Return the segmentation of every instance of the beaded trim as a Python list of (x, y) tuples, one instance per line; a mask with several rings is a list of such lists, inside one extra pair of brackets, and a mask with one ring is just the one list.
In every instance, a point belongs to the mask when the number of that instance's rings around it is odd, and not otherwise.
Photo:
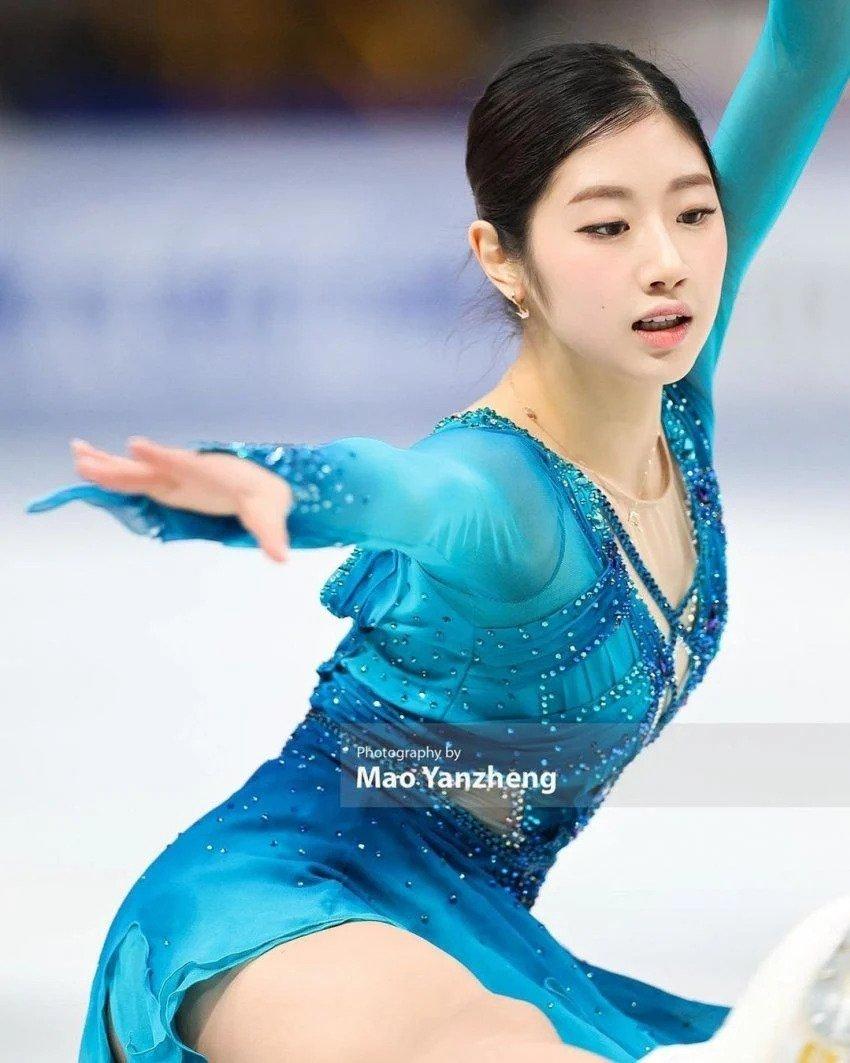
[[(465, 836), (473, 840), (470, 844), (482, 846), (490, 864), (515, 885), (521, 880), (523, 888), (519, 899), (533, 898), (561, 848), (584, 829), (627, 764), (643, 745), (650, 717), (644, 717), (635, 731), (614, 746), (591, 744), (593, 752), (598, 761), (597, 771), (604, 772), (604, 778), (597, 775), (601, 786), (591, 793), (593, 798), (579, 806), (575, 817), (567, 819), (545, 838), (535, 835), (533, 827), (533, 807), (526, 806), (526, 796), (520, 787), (508, 790), (512, 800), (511, 814), (505, 820), (511, 830), (502, 830), (480, 818), (443, 790), (436, 790), (417, 782), (415, 789), (425, 799), (423, 806), (426, 816), (443, 815), (449, 823), (437, 822), (441, 830), (454, 828), (455, 836)], [(342, 742), (354, 746), (360, 739), (322, 705), (312, 702), (309, 714)], [(377, 758), (376, 762), (392, 768), (391, 762)], [(633, 668), (638, 671), (645, 666), (639, 660)], [(590, 772), (592, 767), (588, 762), (584, 767)], [(586, 753), (581, 759), (590, 760)]]
[[(456, 827), (467, 834), (486, 849), (490, 866), (497, 881), (502, 885), (526, 907), (531, 907), (548, 870), (552, 865), (563, 842), (559, 831), (557, 839), (538, 846), (526, 846), (527, 836), (523, 833), (520, 825), (515, 825), (510, 832), (506, 833), (488, 825), (464, 807), (446, 796), (446, 791), (433, 791), (423, 784), (417, 784), (417, 790), (430, 798), (430, 808), (423, 806), (423, 813), (428, 816), (443, 815)], [(348, 744), (356, 744), (357, 738), (324, 710), (312, 704), (304, 722), (312, 718), (339, 740)], [(576, 834), (589, 818), (595, 808), (583, 812), (576, 827)], [(523, 810), (524, 795), (519, 791), (521, 797), (517, 805)], [(446, 825), (438, 820), (437, 824), (442, 830)]]
[(352, 569), (365, 551), (362, 546), (355, 546), (348, 555), (334, 570), (326, 580), (319, 593), (319, 600), (323, 607), (338, 616), (344, 616), (337, 611), (334, 602), (334, 595), (344, 583)]

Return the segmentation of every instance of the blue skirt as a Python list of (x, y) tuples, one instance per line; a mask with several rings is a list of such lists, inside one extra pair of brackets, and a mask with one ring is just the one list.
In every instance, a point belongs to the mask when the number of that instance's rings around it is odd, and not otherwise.
[(340, 807), (341, 734), (336, 722), (314, 703), (276, 758), (264, 762), (236, 792), (177, 836), (142, 874), (123, 901), (109, 929), (94, 976), (80, 1050), (80, 1063), (111, 1063), (104, 1013), (107, 996), (113, 1025), (129, 1060), (162, 1063), (206, 1059), (181, 1041), (175, 1025), (176, 1013), (188, 987), (299, 936), (352, 920), (384, 921), (421, 936), (461, 962), (491, 991), (535, 1003), (553, 1023), (563, 1041), (619, 1063), (636, 1061), (657, 1045), (705, 1041), (719, 1028), (729, 1010), (726, 1006), (690, 1000), (579, 959), (555, 939), (505, 883), (510, 857), (484, 842), (485, 831), (473, 831), (468, 813), (450, 821), (422, 807)]

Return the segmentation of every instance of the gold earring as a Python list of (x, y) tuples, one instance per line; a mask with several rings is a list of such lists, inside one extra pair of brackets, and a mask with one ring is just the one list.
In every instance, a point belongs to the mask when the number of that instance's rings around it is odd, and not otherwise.
[(510, 301), (514, 302), (518, 309), (515, 312), (518, 317), (522, 319), (527, 319), (530, 314), (529, 308), (521, 306), (521, 302), (512, 297)]

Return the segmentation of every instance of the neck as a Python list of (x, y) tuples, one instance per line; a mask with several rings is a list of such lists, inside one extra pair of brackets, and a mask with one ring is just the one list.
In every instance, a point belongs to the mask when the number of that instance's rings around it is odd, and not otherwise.
[[(523, 413), (522, 404), (530, 406), (538, 415), (539, 438), (565, 457), (574, 458), (636, 494), (657, 495), (663, 488), (664, 467), (654, 446), (661, 430), (660, 416), (662, 393), (661, 385), (630, 379), (577, 357), (566, 357), (562, 349), (555, 353), (524, 347), (509, 372), (519, 396), (514, 395), (508, 380), (506, 395), (516, 408), (518, 424), (533, 430), (534, 423)], [(647, 476), (647, 464), (651, 454), (653, 459)]]

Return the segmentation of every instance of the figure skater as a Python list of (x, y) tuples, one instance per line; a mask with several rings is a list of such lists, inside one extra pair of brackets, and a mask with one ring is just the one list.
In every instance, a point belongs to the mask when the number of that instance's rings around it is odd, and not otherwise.
[[(320, 592), (323, 605), (352, 625), (330, 658), (321, 664), (308, 710), (278, 754), (259, 766), (239, 789), (179, 834), (139, 877), (111, 922), (94, 977), (80, 1051), (81, 1061), (385, 1063), (713, 1060), (729, 1063), (849, 1059), (850, 1027), (846, 972), (850, 901), (839, 900), (798, 927), (760, 969), (736, 1008), (693, 1000), (589, 963), (554, 938), (530, 912), (547, 870), (599, 807), (624, 767), (676, 717), (717, 653), (727, 614), (724, 524), (713, 462), (713, 375), (745, 270), (792, 191), (850, 73), (850, 4), (845, 0), (770, 0), (762, 33), (709, 149), (698, 120), (669, 77), (631, 51), (595, 42), (539, 47), (499, 71), (476, 103), (469, 119), (466, 166), (478, 215), (467, 231), (471, 250), (519, 331), (519, 355), (494, 388), (405, 449), (365, 436), (310, 443), (205, 442), (184, 449), (132, 437), (125, 457), (73, 441), (77, 482), (28, 505), (36, 513), (76, 499), (104, 508), (131, 530), (167, 542), (199, 538), (259, 549), (280, 563), (292, 548), (354, 547)], [(367, 801), (352, 747), (421, 749), (435, 743), (462, 754), (466, 780), (487, 766), (486, 787), (423, 778), (391, 785), (392, 757), (379, 758), (381, 784)], [(297, 616), (283, 618), (297, 638)]]

